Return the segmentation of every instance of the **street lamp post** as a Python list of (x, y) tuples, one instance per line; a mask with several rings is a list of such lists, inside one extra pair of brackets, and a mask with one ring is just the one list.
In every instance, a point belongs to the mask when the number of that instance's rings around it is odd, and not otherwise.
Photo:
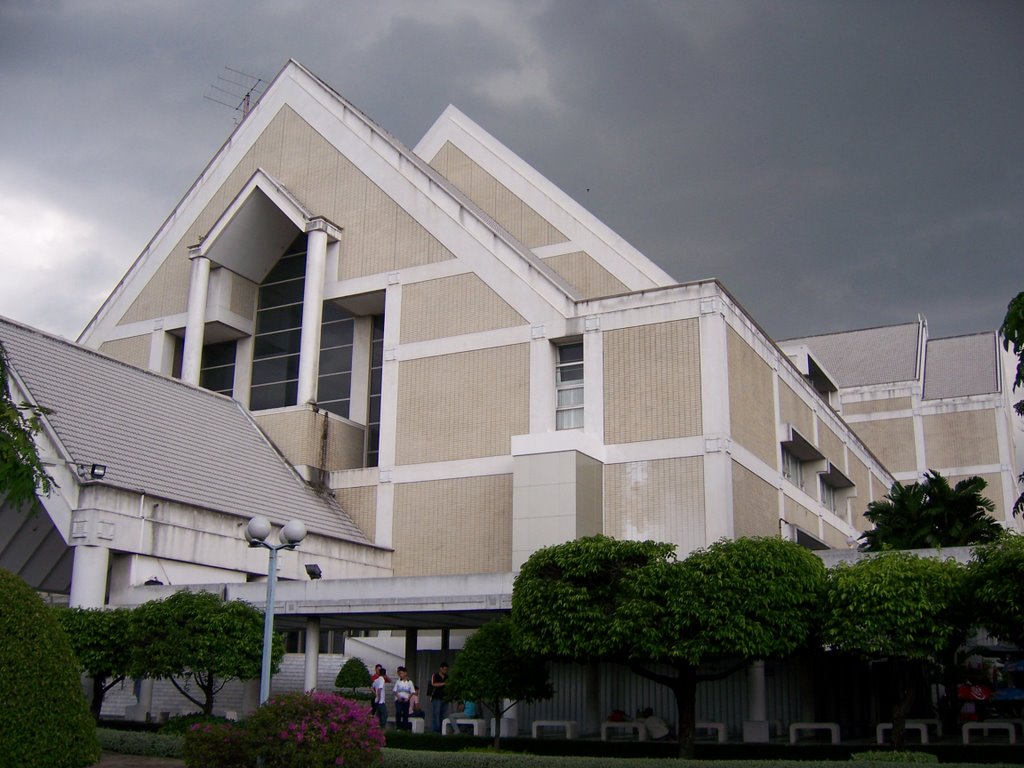
[(269, 557), (261, 674), (260, 695), (260, 706), (266, 702), (270, 693), (271, 659), (274, 613), (275, 588), (277, 571), (277, 552), (282, 549), (294, 549), (306, 537), (306, 527), (300, 520), (290, 520), (279, 532), (280, 543), (276, 545), (268, 543), (266, 539), (270, 536), (272, 529), (270, 521), (264, 517), (255, 517), (250, 520), (245, 529), (245, 535), (250, 547), (262, 547), (268, 549), (270, 553)]

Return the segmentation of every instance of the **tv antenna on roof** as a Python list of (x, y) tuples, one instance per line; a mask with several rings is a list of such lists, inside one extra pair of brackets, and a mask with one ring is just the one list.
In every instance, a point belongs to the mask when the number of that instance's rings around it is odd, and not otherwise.
[(262, 78), (225, 66), (223, 74), (218, 76), (217, 81), (211, 84), (209, 90), (204, 94), (204, 98), (230, 108), (240, 114), (236, 119), (236, 125), (247, 116), (252, 107), (259, 99), (267, 88), (267, 83)]

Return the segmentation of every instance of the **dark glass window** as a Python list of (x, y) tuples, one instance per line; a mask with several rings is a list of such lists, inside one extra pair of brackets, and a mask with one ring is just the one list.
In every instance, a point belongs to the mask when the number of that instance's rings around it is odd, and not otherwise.
[(367, 428), (367, 456), (366, 463), (368, 467), (378, 466), (379, 460), (379, 448), (382, 368), (383, 362), (384, 315), (373, 316), (371, 343), (371, 360)]
[(205, 345), (203, 349), (200, 376), (200, 386), (212, 391), (231, 396), (233, 395), (235, 367), (236, 342), (233, 340), (224, 342)]
[(251, 411), (296, 405), (306, 256), (306, 237), (303, 233), (296, 239), (260, 285), (258, 295), (250, 403)]
[(350, 413), (352, 361), (353, 357), (354, 318), (342, 309), (331, 303), (325, 303), (323, 307), (320, 347), (317, 401), (319, 406), (328, 411), (347, 418)]

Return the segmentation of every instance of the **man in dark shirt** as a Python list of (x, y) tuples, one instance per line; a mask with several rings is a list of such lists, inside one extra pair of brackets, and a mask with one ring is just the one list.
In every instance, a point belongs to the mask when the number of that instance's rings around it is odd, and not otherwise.
[(440, 733), (442, 729), (442, 723), (447, 714), (447, 702), (445, 696), (445, 687), (447, 683), (449, 668), (447, 662), (441, 662), (438, 671), (431, 676), (431, 692), (432, 728), (434, 732)]

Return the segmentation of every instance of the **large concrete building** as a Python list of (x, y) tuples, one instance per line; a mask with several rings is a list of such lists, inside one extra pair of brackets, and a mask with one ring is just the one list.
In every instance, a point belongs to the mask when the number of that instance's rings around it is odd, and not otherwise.
[[(1016, 470), (1005, 364), (994, 335), (928, 340), (924, 323), (775, 343), (717, 280), (678, 283), (458, 110), (449, 107), (411, 151), (301, 65), (290, 62), (200, 175), (74, 345), (5, 320), (0, 333), (12, 364), (14, 395), (52, 409), (39, 445), (60, 484), (34, 519), (6, 509), (0, 564), (79, 605), (133, 604), (171, 588), (207, 584), (259, 604), (267, 558), (246, 546), (240, 531), (252, 515), (304, 520), (311, 534), (300, 550), (282, 554), (279, 593), (284, 626), (308, 629), (306, 649), (316, 658), (316, 632), (326, 627), (405, 630), (402, 657), (415, 660), (425, 630), (471, 628), (507, 608), (513, 572), (538, 548), (591, 534), (670, 541), (684, 554), (726, 536), (783, 536), (816, 548), (848, 549), (866, 527), (863, 510), (898, 480), (913, 480), (930, 467), (952, 476), (982, 474), (989, 482), (1000, 518), (1009, 526)], [(310, 583), (302, 565), (316, 562), (324, 579)], [(318, 681), (315, 662), (305, 672), (306, 687)]]

